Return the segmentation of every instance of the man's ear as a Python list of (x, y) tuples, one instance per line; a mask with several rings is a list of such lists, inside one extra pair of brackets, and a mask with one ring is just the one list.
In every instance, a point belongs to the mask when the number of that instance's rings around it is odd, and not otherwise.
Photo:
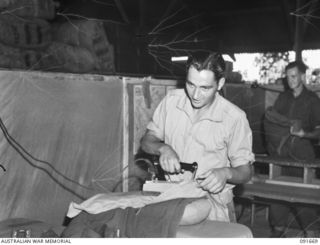
[(223, 77), (222, 79), (221, 77), (218, 83), (218, 89), (217, 89), (219, 92), (224, 85), (225, 83), (225, 78)]

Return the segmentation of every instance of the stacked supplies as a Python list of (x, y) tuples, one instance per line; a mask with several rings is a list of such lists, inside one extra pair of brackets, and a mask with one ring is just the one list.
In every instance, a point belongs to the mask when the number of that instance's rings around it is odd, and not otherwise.
[[(59, 23), (55, 23), (54, 19), (56, 14), (57, 3), (52, 0), (2, 0), (0, 3), (0, 67), (7, 68), (30, 69), (80, 73), (89, 72), (114, 72), (114, 54), (113, 47), (108, 40), (102, 23), (98, 21), (76, 20), (72, 20), (68, 19), (68, 22)], [(47, 22), (51, 19), (51, 23)]]

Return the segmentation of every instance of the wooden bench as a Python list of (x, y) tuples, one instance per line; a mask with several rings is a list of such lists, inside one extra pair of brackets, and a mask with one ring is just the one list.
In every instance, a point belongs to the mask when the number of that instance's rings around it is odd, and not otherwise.
[[(258, 173), (254, 172), (252, 182), (258, 182), (283, 185), (290, 186), (294, 186), (308, 188), (315, 188), (320, 189), (320, 179), (315, 178), (315, 170), (320, 167), (320, 159), (315, 160), (311, 162), (309, 161), (295, 161), (291, 159), (283, 158), (276, 157), (262, 156), (257, 155), (254, 165), (254, 170), (259, 165), (263, 164), (267, 164), (269, 169), (268, 174), (266, 175), (256, 174)], [(282, 169), (289, 167), (301, 168), (303, 173), (302, 177), (295, 177), (282, 175)]]
[[(291, 159), (271, 157), (267, 156), (257, 155), (254, 164), (254, 174), (250, 182), (241, 186), (235, 193), (236, 197), (249, 199), (251, 202), (251, 226), (254, 222), (255, 210), (256, 203), (263, 203), (263, 199), (267, 204), (269, 200), (278, 200), (290, 202), (309, 204), (320, 205), (320, 179), (316, 178), (315, 172), (320, 166), (320, 160), (318, 159), (311, 162), (303, 161), (295, 161)], [(282, 168), (292, 167), (301, 168), (302, 175), (297, 177), (288, 176), (282, 175)], [(266, 173), (261, 173), (256, 170), (263, 165), (267, 169)]]

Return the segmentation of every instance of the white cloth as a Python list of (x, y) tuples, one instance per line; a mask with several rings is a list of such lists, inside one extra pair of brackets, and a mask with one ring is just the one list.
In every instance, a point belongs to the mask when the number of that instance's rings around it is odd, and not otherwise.
[(196, 182), (181, 182), (181, 183), (173, 185), (166, 191), (157, 196), (148, 195), (144, 195), (139, 192), (132, 192), (112, 193), (98, 194), (94, 196), (79, 204), (72, 202), (70, 203), (67, 215), (70, 218), (77, 216), (81, 211), (85, 211), (91, 214), (96, 214), (117, 208), (122, 208), (124, 209), (128, 207), (139, 208), (143, 207), (149, 204), (165, 201), (178, 198), (194, 198), (203, 197), (207, 194), (202, 189), (198, 188)]
[(227, 204), (231, 203), (233, 200), (233, 195), (230, 195), (230, 191), (232, 194), (232, 191), (233, 185), (227, 184), (223, 190), (222, 192), (215, 194), (208, 195), (208, 199), (210, 200), (211, 206), (211, 211), (208, 218), (210, 220), (224, 221), (229, 222), (230, 220), (228, 208)]

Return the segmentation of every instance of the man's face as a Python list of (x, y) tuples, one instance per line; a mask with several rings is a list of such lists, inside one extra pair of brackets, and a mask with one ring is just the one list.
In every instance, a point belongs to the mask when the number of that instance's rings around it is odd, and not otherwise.
[(218, 89), (218, 83), (215, 78), (215, 76), (213, 72), (209, 70), (203, 70), (199, 71), (195, 69), (195, 68), (191, 66), (188, 71), (186, 84), (186, 88), (187, 94), (191, 102), (192, 106), (196, 109), (200, 109), (211, 105), (214, 100), (216, 93)]
[(305, 74), (301, 73), (296, 66), (292, 68), (287, 70), (286, 73), (287, 78), (289, 87), (293, 90), (294, 90), (303, 86), (303, 81), (305, 77)]

